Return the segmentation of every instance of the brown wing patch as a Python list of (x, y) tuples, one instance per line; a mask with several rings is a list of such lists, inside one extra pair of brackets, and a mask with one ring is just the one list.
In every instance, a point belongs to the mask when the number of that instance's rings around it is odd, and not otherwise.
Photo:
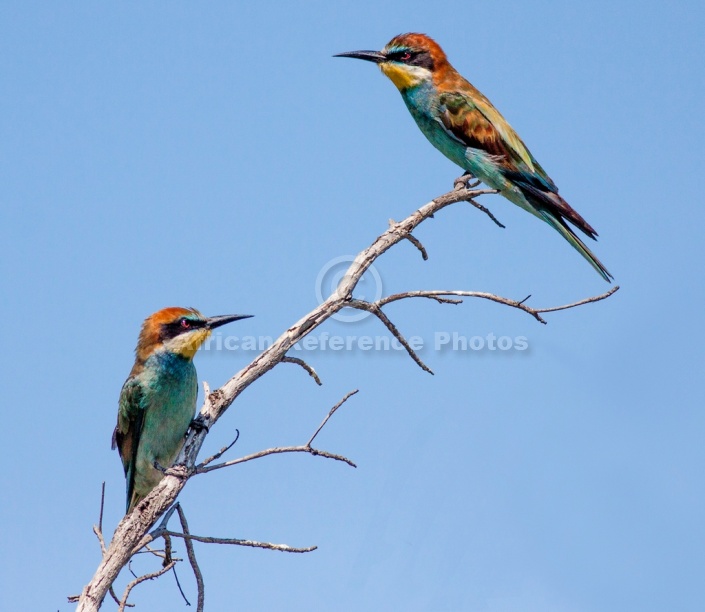
[(500, 164), (510, 166), (511, 153), (504, 143), (500, 134), (484, 115), (461, 94), (446, 94), (441, 96), (441, 102), (445, 109), (441, 113), (441, 120), (446, 129), (467, 146), (476, 149), (484, 151), (489, 154), (497, 157)]

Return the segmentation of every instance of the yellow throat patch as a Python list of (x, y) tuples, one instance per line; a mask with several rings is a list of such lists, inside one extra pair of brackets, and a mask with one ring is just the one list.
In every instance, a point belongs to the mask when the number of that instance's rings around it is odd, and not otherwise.
[(380, 63), (380, 70), (390, 79), (399, 90), (402, 90), (413, 87), (430, 77), (430, 70), (419, 66), (411, 66), (392, 63)]
[(190, 333), (178, 336), (165, 343), (165, 347), (170, 351), (181, 355), (189, 359), (193, 359), (197, 351), (211, 334), (211, 330), (206, 328), (196, 330)]

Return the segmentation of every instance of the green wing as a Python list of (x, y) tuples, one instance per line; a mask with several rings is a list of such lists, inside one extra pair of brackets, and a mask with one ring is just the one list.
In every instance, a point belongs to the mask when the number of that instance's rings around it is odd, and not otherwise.
[(126, 478), (128, 507), (132, 497), (134, 486), (136, 458), (144, 419), (143, 390), (141, 384), (136, 378), (129, 377), (124, 384), (119, 398), (118, 421), (113, 434), (112, 443), (112, 449), (117, 447), (122, 461)]
[(555, 185), (513, 129), (485, 97), (475, 89), (472, 97), (458, 91), (441, 94), (440, 99), (441, 109), (441, 122), (447, 131), (467, 146), (484, 151), (497, 159), (498, 165), (510, 172), (517, 172), (537, 178), (551, 190), (556, 190)]

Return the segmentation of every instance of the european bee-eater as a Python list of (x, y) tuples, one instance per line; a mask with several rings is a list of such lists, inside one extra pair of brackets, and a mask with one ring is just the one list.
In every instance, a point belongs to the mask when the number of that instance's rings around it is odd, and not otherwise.
[(394, 37), (381, 51), (357, 51), (342, 53), (336, 57), (350, 57), (375, 62), (399, 90), (406, 105), (421, 131), (433, 145), (452, 161), (517, 205), (546, 222), (557, 231), (609, 282), (612, 276), (602, 264), (565, 222), (570, 222), (594, 240), (598, 233), (558, 194), (558, 189), (513, 129), (486, 97), (453, 68), (440, 46), (425, 34), (409, 33)]
[(252, 315), (229, 315), (207, 318), (193, 308), (169, 307), (152, 314), (143, 322), (136, 350), (135, 363), (121, 390), (117, 421), (112, 440), (113, 450), (117, 445), (126, 476), (127, 504), (128, 514), (159, 482), (164, 474), (155, 465), (165, 469), (171, 466), (180, 451), (187, 431), (195, 415), (197, 395), (197, 374), (192, 360), (198, 349), (215, 328)]

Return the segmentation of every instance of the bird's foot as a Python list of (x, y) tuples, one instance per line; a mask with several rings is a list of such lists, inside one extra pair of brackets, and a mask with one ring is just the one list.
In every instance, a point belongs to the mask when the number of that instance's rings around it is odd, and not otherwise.
[(191, 421), (190, 425), (190, 429), (194, 430), (194, 432), (199, 433), (204, 430), (209, 434), (209, 426), (205, 424), (200, 416)]
[(466, 171), (463, 175), (459, 177), (454, 180), (454, 188), (457, 189), (472, 188), (477, 186), (481, 182), (471, 173)]

